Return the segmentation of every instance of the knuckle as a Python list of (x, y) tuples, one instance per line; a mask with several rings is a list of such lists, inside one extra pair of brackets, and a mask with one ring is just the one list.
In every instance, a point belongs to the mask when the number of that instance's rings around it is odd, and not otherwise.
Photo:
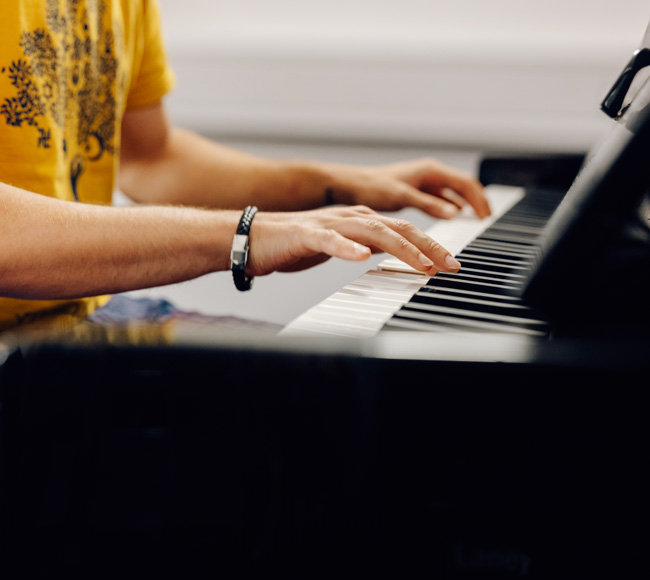
[(400, 237), (397, 241), (398, 246), (402, 249), (406, 250), (410, 249), (412, 245), (406, 238), (402, 237)]
[(399, 232), (405, 232), (407, 233), (412, 231), (416, 228), (408, 221), (403, 219), (396, 219), (393, 223), (394, 229)]
[(434, 240), (429, 240), (426, 245), (426, 249), (428, 253), (434, 254), (439, 253), (443, 251), (443, 247), (439, 243)]
[(365, 225), (366, 229), (373, 231), (377, 231), (382, 229), (384, 226), (378, 220), (374, 219), (370, 218), (372, 219), (366, 219), (365, 221)]

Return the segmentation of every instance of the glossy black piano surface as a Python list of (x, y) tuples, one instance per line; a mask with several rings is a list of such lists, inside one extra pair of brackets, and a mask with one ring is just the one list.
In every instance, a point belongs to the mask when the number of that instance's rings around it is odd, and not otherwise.
[(272, 574), (289, 578), (361, 577), (460, 578), (574, 578), (634, 572), (644, 548), (636, 527), (646, 510), (645, 474), (647, 429), (643, 403), (650, 370), (647, 341), (542, 341), (525, 337), (496, 336), (487, 341), (462, 334), (384, 333), (372, 341), (332, 341), (215, 334), (205, 325), (178, 323), (176, 328), (167, 325), (108, 329), (85, 323), (60, 337), (26, 339), (2, 366), (2, 474), (3, 578), (13, 564), (20, 577), (260, 577)]

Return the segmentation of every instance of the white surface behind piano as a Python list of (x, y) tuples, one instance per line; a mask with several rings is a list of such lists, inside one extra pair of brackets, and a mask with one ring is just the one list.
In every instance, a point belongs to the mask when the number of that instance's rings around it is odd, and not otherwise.
[[(313, 307), (286, 326), (281, 333), (288, 336), (303, 335), (327, 335), (368, 338), (376, 335), (384, 325), (429, 279), (395, 258), (387, 258), (378, 264), (378, 269), (369, 271), (334, 294)], [(466, 208), (453, 220), (438, 220), (427, 230), (428, 234), (455, 255), (497, 220), (524, 196), (524, 189), (514, 187), (491, 185), (485, 189), (492, 209), (492, 216), (480, 221), (470, 208)]]

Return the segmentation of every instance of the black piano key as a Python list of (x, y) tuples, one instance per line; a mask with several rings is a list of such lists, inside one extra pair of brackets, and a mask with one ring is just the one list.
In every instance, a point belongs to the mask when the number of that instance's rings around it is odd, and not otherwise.
[(443, 325), (449, 327), (463, 330), (512, 333), (540, 336), (544, 336), (548, 334), (548, 328), (541, 325), (511, 324), (501, 321), (477, 317), (465, 316), (458, 313), (442, 312), (425, 312), (406, 308), (402, 308), (394, 317), (395, 320), (414, 320), (436, 326)]
[[(465, 247), (462, 251), (476, 251), (495, 252), (495, 255), (503, 254), (505, 256), (520, 257), (531, 261), (536, 258), (538, 251), (538, 246), (532, 246), (525, 248), (509, 246), (509, 245), (495, 242), (491, 244), (486, 242), (473, 242)], [(500, 254), (496, 254), (497, 251)]]
[(490, 300), (507, 304), (521, 303), (521, 299), (517, 296), (513, 296), (490, 292), (488, 288), (484, 288), (472, 290), (467, 290), (455, 288), (447, 288), (439, 286), (432, 286), (424, 285), (419, 291), (419, 293), (431, 293), (442, 294), (450, 296), (467, 297), (467, 296)]
[(475, 305), (464, 304), (451, 305), (440, 303), (428, 303), (411, 300), (398, 312), (403, 315), (407, 312), (434, 313), (459, 318), (482, 321), (488, 321), (492, 323), (505, 325), (539, 329), (546, 326), (546, 322), (544, 321), (519, 315), (515, 316), (498, 312), (492, 312), (487, 308), (483, 309), (470, 307)]
[(469, 272), (480, 270), (490, 276), (501, 275), (511, 278), (524, 278), (529, 269), (522, 266), (509, 266), (492, 262), (485, 260), (476, 260), (468, 257), (464, 254), (459, 254), (455, 257), (462, 263), (463, 267), (460, 271)]
[(493, 251), (477, 248), (465, 247), (458, 255), (462, 255), (469, 258), (482, 259), (507, 265), (519, 266), (531, 264), (532, 260), (530, 256), (525, 256), (509, 255), (504, 252)]
[(464, 277), (472, 276), (474, 279), (487, 278), (488, 277), (502, 281), (511, 282), (517, 284), (521, 284), (525, 278), (521, 270), (513, 270), (471, 260), (464, 260), (462, 271)]
[(463, 253), (482, 254), (489, 256), (499, 257), (512, 260), (528, 261), (529, 262), (533, 260), (536, 254), (536, 250), (533, 248), (524, 251), (500, 246), (494, 246), (483, 244), (469, 243), (462, 251)]
[(530, 246), (534, 246), (537, 239), (535, 236), (526, 236), (521, 234), (509, 233), (504, 231), (496, 232), (485, 230), (478, 239), (491, 240), (523, 244)]
[(511, 318), (516, 323), (532, 323), (543, 320), (534, 313), (532, 309), (519, 303), (510, 304), (500, 303), (496, 301), (471, 297), (448, 296), (443, 294), (427, 293), (417, 293), (407, 304), (408, 308), (429, 310), (433, 307), (440, 307), (446, 310), (452, 308), (462, 312), (472, 312), (490, 314)]
[(465, 267), (458, 272), (453, 273), (443, 272), (439, 272), (435, 277), (446, 278), (451, 278), (472, 281), (482, 281), (504, 285), (520, 286), (523, 284), (524, 278), (516, 278), (510, 275), (504, 273), (488, 271), (482, 271), (478, 268), (473, 269), (469, 267)]
[(496, 222), (486, 229), (491, 233), (504, 232), (511, 234), (515, 234), (536, 239), (541, 235), (544, 228), (540, 227), (522, 226), (514, 223), (500, 222)]
[(462, 290), (475, 291), (487, 291), (494, 294), (519, 297), (521, 290), (520, 286), (484, 281), (440, 276), (440, 273), (427, 282), (427, 286), (440, 287)]
[(508, 212), (496, 221), (502, 224), (514, 223), (515, 224), (538, 228), (543, 228), (548, 220), (546, 216), (541, 217), (537, 216), (514, 212)]
[(532, 251), (537, 247), (537, 244), (527, 240), (513, 239), (503, 239), (503, 236), (493, 235), (485, 235), (487, 230), (481, 233), (481, 235), (476, 237), (472, 242), (495, 244), (503, 244), (508, 246), (525, 250)]

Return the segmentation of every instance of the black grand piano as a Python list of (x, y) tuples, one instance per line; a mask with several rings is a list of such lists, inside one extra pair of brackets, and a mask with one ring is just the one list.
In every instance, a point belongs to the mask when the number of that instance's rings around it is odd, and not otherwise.
[[(637, 52), (603, 105), (617, 120), (606, 138), (586, 157), (486, 158), (480, 171), (483, 182), (525, 186), (526, 196), (495, 222), (488, 245), (474, 244), (470, 252), (482, 259), (472, 280), (438, 276), (425, 283), (373, 338), (226, 332), (194, 319), (107, 327), (83, 320), (60, 329), (41, 326), (2, 335), (0, 354), (0, 576), (4, 578), (333, 578), (539, 579), (634, 578), (647, 574), (645, 535), (647, 516), (647, 413), (644, 394), (650, 383), (650, 83), (631, 83), (645, 66), (649, 48)], [(517, 224), (546, 214), (538, 236), (498, 239), (495, 230), (521, 232)], [(529, 315), (519, 327), (500, 310), (507, 299), (536, 313), (533, 333)], [(516, 291), (508, 280), (515, 267), (522, 282)], [(468, 324), (485, 316), (503, 325)]]

